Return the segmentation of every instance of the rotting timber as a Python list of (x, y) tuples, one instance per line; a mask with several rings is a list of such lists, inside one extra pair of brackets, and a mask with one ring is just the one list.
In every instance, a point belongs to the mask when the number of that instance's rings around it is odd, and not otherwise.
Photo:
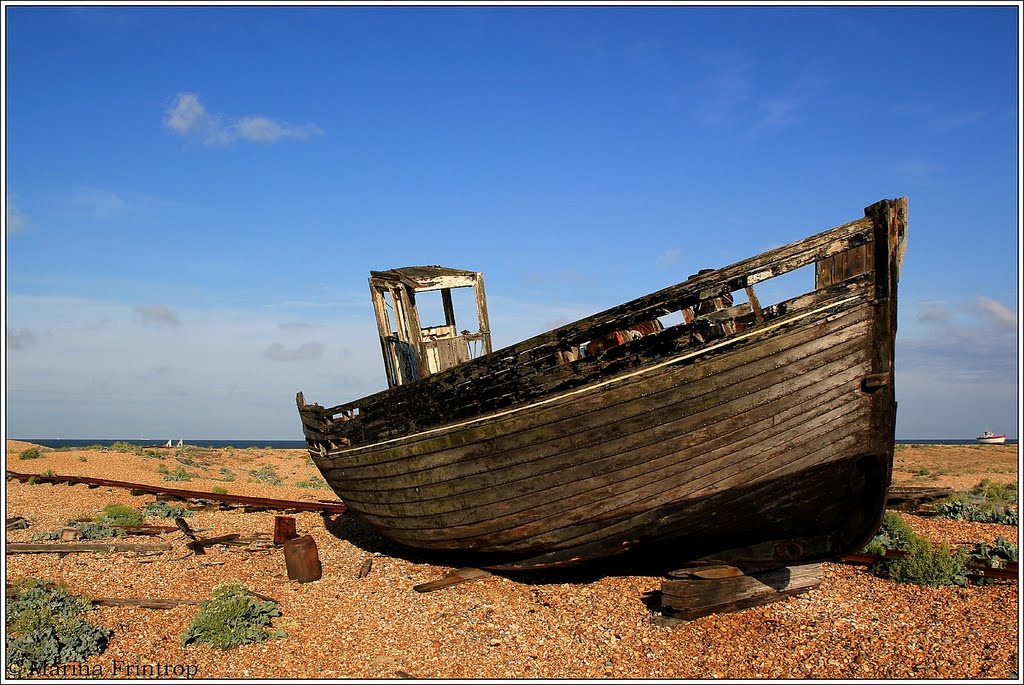
[[(432, 266), (372, 273), (370, 283), (391, 388), (359, 400), (327, 408), (296, 399), (310, 455), (330, 485), (351, 510), (392, 540), (421, 549), (475, 551), (479, 567), (513, 570), (561, 566), (630, 551), (649, 553), (673, 569), (697, 559), (768, 568), (830, 560), (861, 548), (879, 527), (891, 479), (896, 405), (893, 384), (898, 279), (906, 241), (907, 199), (871, 204), (864, 217), (723, 268), (703, 271), (675, 285), (491, 353), (480, 275)], [(475, 288), (480, 332), (457, 334), (449, 293), (444, 294), (445, 327), (421, 328), (415, 307), (418, 293), (464, 286)], [(753, 289), (767, 280), (813, 264), (804, 293), (768, 304)], [(474, 359), (462, 349), (472, 341), (484, 341), (484, 353)], [(429, 347), (440, 337), (452, 340), (443, 358)]]

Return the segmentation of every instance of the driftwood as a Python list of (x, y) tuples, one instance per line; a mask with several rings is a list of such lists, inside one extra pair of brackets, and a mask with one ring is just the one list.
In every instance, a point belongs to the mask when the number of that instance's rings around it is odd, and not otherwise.
[(171, 550), (173, 546), (167, 543), (145, 544), (123, 543), (7, 543), (5, 547), (5, 553), (9, 554), (28, 553), (58, 553), (81, 552), (150, 552)]
[(204, 605), (208, 600), (165, 599), (158, 598), (146, 599), (99, 597), (91, 599), (92, 604), (100, 606), (137, 606), (142, 608), (157, 609), (171, 609), (183, 605)]
[(334, 503), (298, 501), (237, 495), (220, 494), (202, 491), (189, 490), (82, 476), (64, 475), (45, 476), (33, 474), (25, 474), (7, 471), (8, 476), (23, 482), (33, 479), (37, 483), (51, 483), (86, 484), (92, 486), (103, 486), (120, 488), (146, 494), (164, 494), (186, 499), (200, 499), (264, 507), (274, 509), (286, 510), (342, 513), (348, 510), (343, 502)]
[(167, 532), (178, 530), (173, 526), (149, 525), (142, 525), (140, 526), (111, 526), (122, 531), (127, 535), (139, 535), (152, 536), (161, 535)]
[(26, 529), (30, 527), (28, 520), (20, 516), (6, 518), (6, 530), (17, 530)]
[(931, 487), (897, 486), (890, 486), (886, 501), (886, 508), (902, 511), (913, 512), (918, 511), (922, 505), (953, 495), (953, 488)]
[(366, 577), (372, 569), (373, 562), (373, 558), (371, 557), (363, 561), (361, 565), (358, 573), (358, 577), (361, 578)]
[(466, 582), (486, 577), (492, 575), (487, 571), (476, 568), (467, 567), (458, 569), (450, 573), (443, 578), (414, 586), (414, 590), (421, 593), (434, 591)]
[(184, 519), (180, 517), (173, 518), (173, 520), (176, 525), (175, 527), (180, 530), (189, 538), (193, 541), (197, 539), (196, 536), (189, 525)]
[(187, 548), (200, 555), (205, 553), (204, 549), (213, 545), (229, 543), (238, 539), (240, 534), (235, 533), (211, 538), (197, 538), (186, 544)]
[[(126, 598), (104, 597), (92, 597), (87, 599), (94, 605), (101, 606), (134, 606), (151, 609), (171, 609), (184, 605), (206, 605), (210, 600), (199, 600), (164, 598)], [(260, 600), (276, 602), (273, 598), (248, 590), (248, 594)], [(6, 585), (5, 595), (9, 598), (15, 597), (17, 593), (11, 585)], [(52, 583), (44, 583), (44, 587), (51, 588), (56, 586)]]

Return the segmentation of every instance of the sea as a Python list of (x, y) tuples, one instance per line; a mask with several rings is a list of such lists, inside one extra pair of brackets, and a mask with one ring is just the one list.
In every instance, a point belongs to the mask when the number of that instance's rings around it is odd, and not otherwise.
[[(307, 446), (304, 440), (259, 440), (237, 439), (225, 440), (185, 439), (184, 444), (196, 447), (225, 448), (303, 449)], [(81, 447), (98, 445), (108, 447), (116, 441), (141, 446), (163, 446), (167, 440), (127, 439), (64, 439), (8, 438), (22, 440), (46, 447), (55, 448)], [(980, 444), (974, 439), (897, 439), (896, 444), (921, 444), (966, 445)], [(1018, 444), (1018, 439), (1007, 439), (1006, 444), (1013, 445)], [(172, 442), (175, 446), (179, 440), (175, 438)]]

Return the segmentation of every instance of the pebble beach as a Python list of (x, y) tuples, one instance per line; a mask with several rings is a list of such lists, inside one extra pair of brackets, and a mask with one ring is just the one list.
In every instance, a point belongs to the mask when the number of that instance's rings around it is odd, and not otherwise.
[[(281, 549), (213, 546), (203, 555), (191, 554), (177, 530), (137, 541), (171, 543), (171, 551), (148, 555), (130, 553), (6, 554), (6, 583), (29, 576), (44, 578), (93, 597), (207, 599), (216, 585), (233, 579), (278, 602), (282, 614), (273, 623), (288, 636), (224, 651), (202, 644), (182, 645), (181, 638), (197, 608), (192, 604), (164, 610), (98, 606), (90, 618), (114, 631), (106, 651), (77, 668), (44, 674), (48, 678), (165, 678), (586, 679), (1016, 679), (1019, 666), (1018, 583), (1004, 580), (981, 586), (931, 588), (897, 584), (872, 575), (864, 566), (825, 562), (821, 586), (777, 603), (671, 625), (658, 620), (657, 596), (663, 577), (620, 569), (609, 575), (586, 569), (490, 576), (430, 593), (415, 593), (413, 586), (441, 578), (455, 568), (439, 558), (404, 549), (381, 538), (352, 514), (295, 513), (297, 533), (315, 538), (324, 577), (308, 584), (288, 580)], [(227, 449), (193, 451), (190, 466), (174, 459), (175, 450), (151, 450), (149, 455), (98, 449), (42, 450), (38, 459), (18, 459), (31, 443), (6, 441), (6, 465), (9, 472), (87, 476), (199, 490), (308, 501), (337, 500), (330, 490), (297, 485), (315, 483), (319, 475), (303, 450)], [(900, 446), (895, 457), (893, 484), (969, 489), (985, 478), (998, 483), (1017, 482), (1018, 446)], [(94, 516), (109, 503), (140, 508), (157, 497), (118, 488), (6, 481), (6, 517), (24, 516), (30, 527), (7, 531), (7, 542), (28, 542), (35, 533), (59, 528), (74, 518)], [(1018, 527), (903, 515), (915, 533), (952, 546), (1006, 539), (1019, 543)], [(270, 535), (277, 512), (208, 509), (196, 511), (187, 521), (203, 538), (236, 533), (249, 537)], [(188, 482), (168, 482), (164, 477), (179, 467), (186, 471)], [(275, 472), (281, 483), (274, 485), (249, 474)], [(148, 517), (146, 524), (168, 524), (168, 520)]]

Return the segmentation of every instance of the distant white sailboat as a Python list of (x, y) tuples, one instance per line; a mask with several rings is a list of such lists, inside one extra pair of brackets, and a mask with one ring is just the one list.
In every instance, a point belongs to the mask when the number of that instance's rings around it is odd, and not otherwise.
[(182, 439), (179, 439), (178, 444), (177, 442), (177, 447), (182, 447), (183, 445), (184, 444)]
[(163, 446), (166, 447), (172, 447), (172, 440), (170, 439), (168, 439), (167, 443)]

